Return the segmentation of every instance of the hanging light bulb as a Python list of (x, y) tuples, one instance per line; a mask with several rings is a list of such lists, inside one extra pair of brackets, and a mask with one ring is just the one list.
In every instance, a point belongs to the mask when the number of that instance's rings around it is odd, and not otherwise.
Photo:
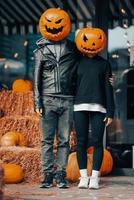
[(122, 7), (121, 12), (122, 14), (126, 14), (126, 12)]
[(7, 63), (6, 65), (5, 63), (4, 68), (7, 69), (8, 67)]
[(115, 53), (116, 54), (112, 54), (112, 58), (117, 59), (119, 58), (119, 55)]
[(127, 29), (128, 27), (129, 26), (125, 23), (123, 23), (123, 27)]
[(33, 55), (32, 57), (30, 57), (31, 60), (35, 60), (34, 59)]
[(26, 42), (25, 40), (23, 45), (26, 47), (28, 45), (28, 41), (26, 39)]
[(15, 53), (14, 56), (14, 58), (17, 58), (18, 57), (18, 53)]

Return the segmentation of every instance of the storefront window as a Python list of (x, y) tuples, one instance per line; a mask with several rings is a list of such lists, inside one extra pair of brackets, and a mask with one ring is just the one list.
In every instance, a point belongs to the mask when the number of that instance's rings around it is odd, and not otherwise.
[[(132, 167), (132, 146), (134, 143), (134, 136), (133, 132), (134, 126), (134, 75), (134, 69), (130, 62), (131, 59), (130, 54), (131, 49), (130, 47), (134, 45), (134, 39), (133, 35), (134, 29), (134, 25), (127, 28), (123, 28), (118, 26), (112, 29), (109, 29), (108, 34), (108, 50), (109, 60), (112, 66), (114, 77), (114, 86), (115, 108), (115, 117), (114, 121), (112, 125), (108, 130), (107, 137), (107, 144), (111, 149), (113, 156), (117, 156), (117, 167)], [(124, 158), (129, 157), (129, 163), (125, 164)]]

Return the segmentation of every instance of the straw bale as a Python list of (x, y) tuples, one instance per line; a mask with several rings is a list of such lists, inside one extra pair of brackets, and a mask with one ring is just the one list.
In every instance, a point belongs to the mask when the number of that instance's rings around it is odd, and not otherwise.
[(6, 116), (17, 115), (21, 115), (25, 116), (26, 115), (36, 115), (36, 113), (34, 111), (33, 94), (33, 92), (32, 91), (24, 93), (18, 93), (13, 91), (7, 90), (9, 91), (1, 91), (0, 94), (0, 110), (3, 111), (5, 117)]
[(24, 181), (31, 183), (36, 183), (40, 182), (42, 177), (41, 166), (40, 150), (38, 149), (33, 148), (19, 147), (0, 147), (0, 159), (5, 163), (14, 163), (19, 165), (22, 167), (24, 174)]
[(29, 147), (36, 147), (40, 145), (40, 141), (41, 139), (40, 134), (41, 136), (40, 125), (39, 118), (35, 116), (14, 116), (16, 117), (11, 116), (7, 117), (0, 118), (0, 137), (6, 133), (10, 131), (12, 131), (19, 132), (23, 134), (27, 142)]

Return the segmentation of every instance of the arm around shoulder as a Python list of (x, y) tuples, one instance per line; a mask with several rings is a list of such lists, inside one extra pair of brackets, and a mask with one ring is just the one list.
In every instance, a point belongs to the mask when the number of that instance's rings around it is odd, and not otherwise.
[(106, 106), (107, 112), (106, 117), (109, 118), (113, 118), (114, 116), (114, 108), (115, 110), (114, 101), (113, 88), (109, 81), (109, 78), (112, 77), (112, 71), (111, 66), (109, 62), (107, 62), (105, 72), (105, 84), (106, 100)]

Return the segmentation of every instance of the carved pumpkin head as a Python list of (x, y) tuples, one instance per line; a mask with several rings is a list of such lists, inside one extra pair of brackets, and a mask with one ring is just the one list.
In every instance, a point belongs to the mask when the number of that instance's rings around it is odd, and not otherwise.
[(105, 48), (106, 44), (106, 36), (102, 29), (96, 28), (92, 28), (86, 27), (88, 28), (83, 28), (77, 33), (76, 38), (76, 45), (79, 50), (84, 54), (89, 55), (95, 55), (102, 51)]
[(41, 15), (41, 17), (39, 21), (39, 28), (42, 35), (44, 37), (49, 40), (55, 41), (59, 41), (64, 39), (69, 33), (71, 28), (71, 24), (69, 15), (63, 10), (56, 8), (51, 8), (47, 10)]

